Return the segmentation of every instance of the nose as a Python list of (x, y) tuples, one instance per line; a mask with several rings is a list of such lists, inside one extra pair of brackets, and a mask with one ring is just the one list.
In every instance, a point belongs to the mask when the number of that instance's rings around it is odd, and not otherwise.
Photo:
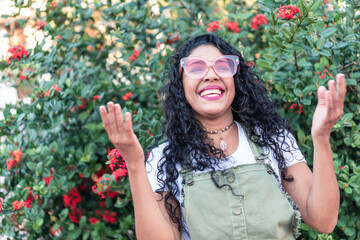
[(206, 81), (210, 81), (219, 80), (219, 77), (216, 73), (213, 67), (214, 66), (209, 66), (207, 72), (204, 77), (203, 79)]

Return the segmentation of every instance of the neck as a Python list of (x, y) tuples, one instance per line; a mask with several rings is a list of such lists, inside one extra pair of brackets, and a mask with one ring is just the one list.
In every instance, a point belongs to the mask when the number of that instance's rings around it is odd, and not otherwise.
[(230, 114), (224, 114), (223, 116), (216, 118), (197, 119), (202, 123), (202, 125), (205, 127), (206, 131), (213, 131), (220, 130), (230, 125), (234, 120), (234, 119), (230, 110)]

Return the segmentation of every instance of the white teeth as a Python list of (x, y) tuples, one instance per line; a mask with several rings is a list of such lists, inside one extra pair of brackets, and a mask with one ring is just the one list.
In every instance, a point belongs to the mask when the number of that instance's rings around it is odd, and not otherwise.
[(211, 90), (206, 90), (200, 93), (200, 96), (207, 96), (212, 95), (216, 96), (221, 94), (221, 91), (218, 89), (209, 89)]

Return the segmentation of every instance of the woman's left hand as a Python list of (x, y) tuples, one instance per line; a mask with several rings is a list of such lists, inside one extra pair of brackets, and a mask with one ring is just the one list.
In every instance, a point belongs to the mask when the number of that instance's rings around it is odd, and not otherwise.
[(329, 139), (331, 131), (333, 127), (341, 116), (343, 114), (344, 102), (346, 91), (346, 85), (345, 78), (344, 74), (337, 74), (336, 79), (336, 83), (333, 79), (328, 82), (328, 91), (324, 86), (320, 86), (317, 91), (318, 98), (318, 102), (313, 116), (311, 132), (313, 140), (317, 140), (320, 141), (324, 140)]

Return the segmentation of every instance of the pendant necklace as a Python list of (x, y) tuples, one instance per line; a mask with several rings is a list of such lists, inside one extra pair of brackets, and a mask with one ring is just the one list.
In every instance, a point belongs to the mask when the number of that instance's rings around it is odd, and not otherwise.
[(207, 131), (208, 134), (216, 134), (220, 133), (220, 149), (224, 152), (225, 152), (227, 148), (227, 144), (224, 140), (222, 134), (224, 132), (228, 130), (235, 122), (234, 120), (230, 125), (220, 130), (211, 131)]

